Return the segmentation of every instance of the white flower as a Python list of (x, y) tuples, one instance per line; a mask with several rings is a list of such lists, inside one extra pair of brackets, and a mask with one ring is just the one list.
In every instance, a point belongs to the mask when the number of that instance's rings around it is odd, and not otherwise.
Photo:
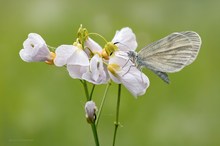
[(94, 55), (90, 61), (90, 66), (88, 71), (85, 74), (84, 73), (82, 78), (94, 84), (104, 84), (108, 82), (109, 78), (108, 73), (107, 75), (107, 70), (106, 66), (104, 66), (102, 58), (97, 54), (95, 55)]
[(118, 47), (120, 51), (134, 51), (137, 47), (136, 37), (135, 35), (129, 27), (124, 27), (126, 28), (122, 28), (120, 31), (116, 31), (116, 33), (113, 39), (112, 40), (113, 43)]
[(122, 28), (120, 31), (116, 31), (116, 33), (114, 37), (111, 42), (107, 42), (101, 54), (102, 54), (103, 58), (105, 58), (107, 60), (109, 59), (109, 55), (110, 57), (114, 52), (119, 51), (135, 51), (135, 50), (137, 47), (136, 37), (135, 35), (129, 27), (124, 27), (126, 28)]
[(85, 52), (89, 55), (87, 56), (91, 56), (91, 54), (101, 53), (100, 52), (102, 51), (102, 47), (92, 39), (89, 37), (88, 38), (85, 42), (84, 47), (85, 45)]
[(86, 118), (88, 122), (89, 123), (91, 123), (95, 122), (96, 118), (96, 114), (97, 108), (95, 104), (95, 102), (91, 101), (87, 101), (85, 105), (85, 108)]
[(77, 78), (81, 79), (82, 75), (86, 72), (89, 66), (89, 59), (87, 55), (82, 49), (80, 46), (81, 45), (76, 46), (72, 45), (62, 45), (58, 47), (55, 52), (56, 54), (56, 56), (54, 60), (54, 64), (57, 66), (60, 66), (67, 65), (67, 69), (69, 73), (72, 78)]
[(113, 56), (111, 56), (109, 61), (108, 70), (110, 77), (113, 81), (119, 84), (122, 83), (135, 97), (143, 95), (146, 91), (149, 85), (149, 81), (148, 77), (135, 67), (133, 63), (131, 62), (127, 56), (127, 53), (121, 51), (117, 51)]
[(23, 46), (24, 48), (21, 50), (20, 50), (19, 54), (22, 59), (23, 60), (27, 62), (39, 62), (46, 61), (51, 62), (53, 60), (54, 56), (54, 55), (48, 48), (45, 42), (42, 37), (38, 34), (34, 33), (30, 33), (28, 36), (28, 38), (24, 41)]

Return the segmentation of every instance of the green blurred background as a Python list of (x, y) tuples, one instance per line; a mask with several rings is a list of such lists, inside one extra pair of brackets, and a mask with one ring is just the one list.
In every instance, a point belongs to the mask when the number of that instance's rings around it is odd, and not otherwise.
[[(200, 34), (203, 42), (200, 53), (194, 63), (177, 74), (170, 74), (171, 84), (167, 85), (147, 69), (143, 71), (150, 77), (151, 84), (145, 95), (136, 100), (123, 86), (120, 114), (120, 121), (123, 126), (118, 130), (116, 145), (120, 146), (220, 146), (220, 65), (219, 49), (220, 27), (220, 0), (187, 0), (183, 1), (177, 0), (136, 0), (132, 1), (124, 0), (115, 0), (111, 1), (103, 0), (77, 0), (0, 0), (0, 47), (1, 51), (0, 56), (1, 67), (0, 76), (0, 146), (93, 146), (94, 142), (90, 125), (86, 123), (84, 109), (85, 97), (81, 83), (70, 78), (65, 68), (59, 68), (41, 63), (27, 63), (22, 61), (18, 54), (23, 42), (27, 37), (28, 33), (35, 32), (41, 35), (49, 45), (57, 47), (62, 44), (72, 44), (76, 37), (76, 33), (80, 24), (87, 28), (91, 32), (98, 32), (110, 40), (114, 37), (115, 31), (126, 26), (131, 27), (135, 33), (139, 44), (138, 49), (175, 31), (194, 30)], [(112, 84), (105, 105), (98, 130), (101, 145), (107, 146), (112, 144), (113, 130), (115, 115), (117, 84)], [(104, 84), (96, 88), (93, 99), (99, 104), (105, 88)]]

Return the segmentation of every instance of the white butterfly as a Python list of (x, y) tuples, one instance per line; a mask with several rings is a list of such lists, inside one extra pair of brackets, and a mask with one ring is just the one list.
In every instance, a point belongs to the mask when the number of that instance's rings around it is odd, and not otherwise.
[(196, 58), (200, 49), (201, 43), (201, 39), (199, 35), (195, 32), (191, 31), (186, 31), (184, 32), (176, 32), (169, 35), (155, 42), (150, 44), (142, 49), (137, 53), (133, 51), (129, 51), (128, 54), (130, 60), (134, 62), (139, 69), (143, 67), (147, 67), (160, 77), (161, 79), (167, 83), (169, 83), (169, 79), (167, 73), (171, 73), (180, 71), (182, 69), (186, 66), (192, 63)]

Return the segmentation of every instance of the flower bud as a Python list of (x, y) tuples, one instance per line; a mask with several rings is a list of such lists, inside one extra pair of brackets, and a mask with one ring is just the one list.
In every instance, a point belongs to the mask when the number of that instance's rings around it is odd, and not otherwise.
[(92, 123), (95, 122), (96, 118), (96, 114), (97, 108), (95, 104), (95, 102), (91, 101), (87, 101), (89, 102), (86, 102), (85, 106), (86, 118), (88, 123)]
[(82, 27), (82, 26), (81, 24), (77, 34), (79, 43), (81, 44), (85, 44), (84, 43), (88, 38), (88, 30), (87, 29)]

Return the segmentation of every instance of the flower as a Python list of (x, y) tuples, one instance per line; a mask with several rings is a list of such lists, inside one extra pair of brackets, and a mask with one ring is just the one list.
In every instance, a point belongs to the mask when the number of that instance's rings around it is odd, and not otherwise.
[(109, 61), (108, 70), (110, 77), (113, 81), (119, 84), (122, 83), (135, 97), (143, 95), (146, 91), (149, 85), (149, 81), (148, 77), (139, 70), (136, 67), (129, 59), (126, 52), (118, 51), (114, 53), (114, 55), (110, 57)]
[(38, 34), (34, 33), (30, 33), (28, 36), (28, 38), (24, 41), (23, 46), (24, 48), (20, 50), (19, 54), (22, 60), (26, 61), (27, 62), (41, 62), (45, 61), (49, 63), (52, 62), (53, 62), (54, 56), (55, 56), (53, 52), (50, 52), (50, 51), (47, 46), (45, 42), (42, 37)]
[(73, 45), (62, 45), (57, 48), (55, 52), (56, 54), (56, 58), (55, 56), (54, 63), (55, 65), (60, 67), (61, 66), (67, 65), (67, 69), (69, 73), (72, 78), (77, 78), (81, 79), (82, 75), (86, 72), (89, 66), (89, 59), (87, 55), (83, 50), (80, 44), (77, 44)]
[(120, 29), (122, 30), (116, 31), (116, 33), (114, 37), (111, 42), (112, 42), (118, 47), (120, 51), (134, 51), (137, 47), (136, 37), (131, 28), (127, 27), (123, 27), (125, 28)]
[(91, 101), (87, 101), (85, 105), (86, 118), (88, 122), (88, 123), (92, 123), (95, 122), (96, 118), (96, 114), (97, 108), (95, 104), (95, 102)]
[(134, 51), (137, 47), (136, 37), (135, 35), (129, 27), (125, 27), (118, 31), (116, 31), (116, 33), (114, 37), (111, 42), (107, 42), (107, 43), (104, 48), (102, 52), (102, 56), (107, 60), (109, 59), (109, 55), (110, 56), (116, 51)]
[(104, 84), (108, 82), (109, 78), (107, 71), (107, 70), (106, 66), (104, 66), (102, 58), (97, 54), (96, 54), (91, 58), (90, 63), (89, 69), (85, 74), (84, 73), (82, 78), (94, 84)]

